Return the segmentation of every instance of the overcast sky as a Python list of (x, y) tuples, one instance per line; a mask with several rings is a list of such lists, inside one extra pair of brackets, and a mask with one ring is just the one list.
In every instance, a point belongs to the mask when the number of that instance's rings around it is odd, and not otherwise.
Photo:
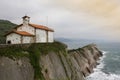
[(22, 17), (25, 15), (27, 15), (31, 17), (30, 22), (33, 23), (39, 24), (46, 25), (49, 27), (54, 29), (55, 31), (55, 37), (74, 38), (84, 39), (88, 39), (97, 40), (97, 39), (101, 40), (116, 41), (120, 41), (120, 1), (118, 0), (0, 0), (0, 19), (4, 19), (12, 21), (14, 23), (18, 24), (22, 23)]

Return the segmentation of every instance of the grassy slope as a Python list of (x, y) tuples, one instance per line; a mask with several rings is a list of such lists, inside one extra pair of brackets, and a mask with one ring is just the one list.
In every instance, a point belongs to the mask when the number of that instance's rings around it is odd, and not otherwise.
[(4, 35), (11, 30), (17, 25), (7, 20), (0, 20), (0, 44), (3, 43), (5, 43), (5, 39)]
[(35, 74), (34, 76), (35, 80), (44, 80), (43, 74), (41, 72), (41, 68), (39, 64), (39, 60), (41, 55), (45, 55), (52, 52), (59, 53), (59, 51), (66, 51), (67, 46), (64, 44), (60, 42), (56, 42), (52, 43), (37, 43), (29, 44), (29, 45), (27, 48), (24, 44), (22, 45), (11, 45), (6, 47), (0, 48), (0, 56), (4, 56), (8, 57), (12, 59), (24, 57), (28, 57), (30, 60), (30, 62), (34, 69), (34, 74)]

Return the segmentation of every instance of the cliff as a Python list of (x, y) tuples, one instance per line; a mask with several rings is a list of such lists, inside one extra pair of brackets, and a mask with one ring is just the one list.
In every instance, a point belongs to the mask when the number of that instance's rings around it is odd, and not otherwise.
[(33, 44), (19, 45), (15, 45), (1, 46), (0, 49), (0, 56), (1, 54), (0, 61), (0, 80), (84, 80), (84, 78), (93, 72), (93, 68), (95, 68), (97, 64), (97, 60), (102, 56), (102, 54), (98, 49), (95, 44), (91, 44), (81, 48), (73, 50), (67, 50), (67, 46), (64, 44), (57, 42), (50, 44), (49, 43), (43, 44)]

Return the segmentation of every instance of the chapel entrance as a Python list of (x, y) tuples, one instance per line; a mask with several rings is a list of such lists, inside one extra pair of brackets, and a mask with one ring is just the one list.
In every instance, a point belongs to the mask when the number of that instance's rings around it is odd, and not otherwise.
[(7, 40), (7, 44), (11, 44), (11, 43), (10, 39), (8, 42)]

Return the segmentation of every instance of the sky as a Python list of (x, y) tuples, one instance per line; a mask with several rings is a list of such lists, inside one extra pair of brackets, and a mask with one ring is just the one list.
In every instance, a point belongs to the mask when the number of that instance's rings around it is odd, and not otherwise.
[(49, 27), (54, 29), (55, 31), (55, 33), (54, 34), (56, 38), (61, 37), (65, 38), (84, 39), (98, 40), (112, 41), (120, 42), (120, 1), (118, 0), (0, 0), (0, 19), (10, 20), (12, 22), (17, 24), (21, 24), (22, 22), (22, 17), (25, 15), (27, 15), (31, 17), (30, 20), (31, 23), (34, 23), (48, 26)]

